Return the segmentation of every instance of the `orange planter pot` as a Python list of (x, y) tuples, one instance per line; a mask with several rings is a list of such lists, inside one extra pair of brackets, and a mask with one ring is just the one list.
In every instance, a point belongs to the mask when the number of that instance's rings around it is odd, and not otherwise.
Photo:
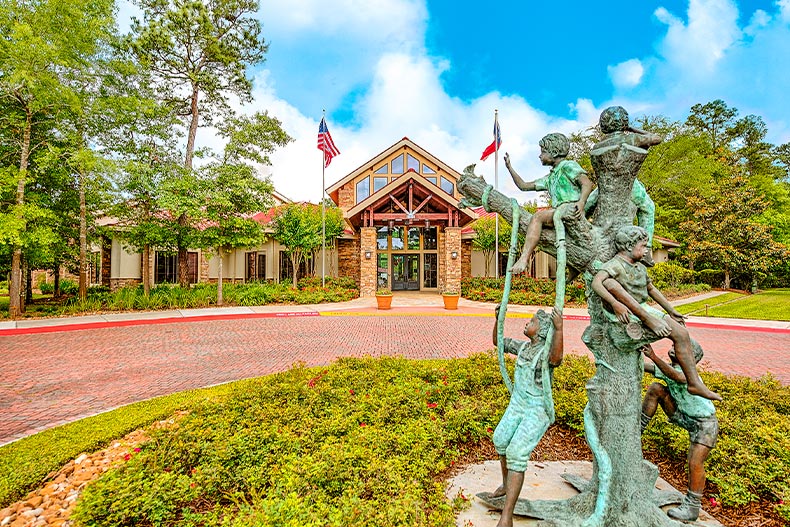
[(380, 296), (376, 296), (378, 310), (387, 310), (391, 309), (392, 295)]
[(457, 310), (458, 306), (458, 302), (460, 297), (460, 293), (459, 295), (443, 295), (444, 307), (448, 310)]

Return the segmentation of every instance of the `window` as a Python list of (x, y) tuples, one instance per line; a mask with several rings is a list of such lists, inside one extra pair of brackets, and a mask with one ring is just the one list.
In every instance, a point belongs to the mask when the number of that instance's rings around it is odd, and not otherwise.
[(448, 193), (452, 195), (454, 191), (454, 186), (453, 182), (449, 180), (442, 176), (440, 179), (441, 179), (441, 189)]
[(388, 177), (374, 177), (373, 180), (374, 183), (373, 190), (374, 193), (381, 189), (382, 188), (387, 185), (388, 181)]
[(407, 170), (414, 170), (415, 172), (419, 172), (420, 168), (420, 163), (415, 157), (410, 154), (407, 154)]
[(426, 250), (437, 250), (437, 231), (436, 227), (430, 227), (423, 230), (423, 248)]
[(408, 227), (408, 250), (419, 250), (420, 246), (420, 229), (416, 227)]
[(392, 242), (392, 250), (404, 250), (403, 227), (396, 227), (391, 230)]
[(380, 167), (373, 173), (378, 174), (387, 174), (388, 172), (388, 166), (389, 165), (385, 164)]
[(261, 252), (248, 252), (246, 255), (246, 270), (245, 277), (246, 281), (262, 281), (266, 279), (266, 254)]
[(89, 285), (101, 285), (101, 252), (91, 252), (88, 256), (88, 269)]
[(155, 258), (155, 283), (177, 283), (178, 279), (178, 267), (177, 263), (178, 257), (174, 254), (164, 254), (157, 251)]
[(389, 288), (388, 276), (389, 274), (389, 259), (387, 253), (382, 253), (377, 255), (377, 288)]
[(388, 227), (381, 227), (377, 229), (377, 250), (387, 250), (388, 246), (388, 237), (389, 231)]
[[(293, 266), (290, 257), (287, 253), (288, 252), (280, 250), (279, 264), (280, 272), (279, 274), (280, 282), (291, 282), (293, 277)], [(304, 256), (299, 266), (297, 276), (297, 280), (309, 274), (314, 274), (314, 264), (312, 256), (308, 254)]]
[(404, 161), (402, 155), (393, 159), (391, 163), (392, 167), (391, 174), (404, 174)]
[(438, 182), (437, 177), (427, 177), (426, 179), (433, 184), (438, 186)]
[(425, 174), (434, 174), (436, 173), (434, 169), (425, 164), (424, 163), (422, 166), (422, 173)]
[[(178, 258), (177, 254), (169, 254), (160, 252), (156, 252), (155, 259), (155, 275), (154, 277), (155, 283), (178, 283)], [(188, 279), (189, 283), (197, 283), (198, 273), (198, 252), (187, 252)]]
[(366, 177), (358, 182), (357, 181), (356, 188), (356, 203), (358, 203), (370, 196), (370, 179)]

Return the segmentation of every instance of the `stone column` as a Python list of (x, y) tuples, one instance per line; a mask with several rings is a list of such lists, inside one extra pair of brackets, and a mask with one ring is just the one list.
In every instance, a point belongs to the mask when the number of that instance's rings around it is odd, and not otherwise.
[[(443, 291), (450, 290), (460, 292), (461, 280), (462, 257), (461, 234), (461, 227), (446, 227), (445, 232), (444, 256), (445, 262), (445, 274), (444, 287)], [(451, 257), (454, 252), (456, 257)]]
[(359, 243), (358, 239), (337, 239), (338, 267), (338, 277), (351, 277), (359, 288), (360, 282), (360, 276)]
[(472, 275), (472, 265), (471, 261), (472, 255), (472, 240), (462, 240), (461, 263), (461, 279), (470, 278)]
[[(370, 297), (375, 295), (377, 284), (377, 279), (376, 251), (377, 247), (376, 240), (376, 227), (364, 227), (360, 229), (360, 250), (359, 254), (360, 268), (360, 297)], [(370, 259), (366, 258), (366, 253), (370, 253)]]
[(210, 282), (209, 273), (209, 262), (211, 254), (201, 250), (198, 254), (199, 264), (199, 270), (198, 283), (206, 283)]
[(445, 289), (446, 275), (446, 259), (445, 242), (446, 236), (443, 228), (441, 229), (437, 229), (437, 245), (438, 251), (437, 274), (437, 283), (438, 291), (441, 292)]

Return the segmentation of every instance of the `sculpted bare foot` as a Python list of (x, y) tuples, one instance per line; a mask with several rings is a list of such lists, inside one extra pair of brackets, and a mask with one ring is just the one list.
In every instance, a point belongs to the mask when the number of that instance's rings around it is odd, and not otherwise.
[(503, 486), (499, 486), (491, 495), (492, 498), (500, 497), (506, 495), (506, 488)]
[(528, 262), (528, 256), (523, 256), (512, 266), (511, 270), (513, 274), (518, 274), (522, 273), (526, 270)]
[(687, 386), (687, 390), (690, 394), (700, 396), (712, 400), (719, 401), (723, 400), (721, 396), (715, 392), (706, 387), (702, 382), (694, 383), (695, 384), (689, 383)]

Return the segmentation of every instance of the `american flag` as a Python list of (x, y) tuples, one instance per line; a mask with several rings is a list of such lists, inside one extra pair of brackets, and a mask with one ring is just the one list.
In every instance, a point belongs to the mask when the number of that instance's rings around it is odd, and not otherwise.
[(317, 143), (317, 149), (324, 151), (324, 167), (328, 167), (333, 157), (340, 154), (333, 141), (325, 120), (326, 119), (322, 117), (319, 128)]
[(501, 145), (501, 141), (500, 130), (499, 125), (497, 120), (495, 120), (494, 131), (493, 129), (494, 140), (483, 152), (481, 157), (481, 161), (485, 161), (490, 155), (499, 149), (499, 145)]

